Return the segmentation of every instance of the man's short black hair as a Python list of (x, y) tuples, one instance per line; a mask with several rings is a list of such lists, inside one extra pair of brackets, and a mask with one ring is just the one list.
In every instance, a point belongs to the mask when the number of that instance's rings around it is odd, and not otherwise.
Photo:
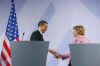
[(38, 27), (40, 26), (43, 26), (44, 24), (48, 24), (48, 22), (43, 20), (41, 20), (40, 22), (39, 20)]

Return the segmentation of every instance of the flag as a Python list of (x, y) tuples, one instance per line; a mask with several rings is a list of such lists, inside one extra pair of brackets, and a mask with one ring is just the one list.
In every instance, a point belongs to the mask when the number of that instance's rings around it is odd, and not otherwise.
[(1, 61), (0, 66), (12, 66), (11, 59), (11, 54), (10, 41), (15, 41), (13, 40), (19, 41), (19, 37), (18, 28), (17, 20), (16, 13), (14, 0), (11, 0), (11, 4), (10, 15), (8, 21), (7, 28), (6, 26), (6, 31), (3, 38), (4, 38), (3, 42), (0, 44), (2, 44), (2, 48), (0, 58), (1, 56)]

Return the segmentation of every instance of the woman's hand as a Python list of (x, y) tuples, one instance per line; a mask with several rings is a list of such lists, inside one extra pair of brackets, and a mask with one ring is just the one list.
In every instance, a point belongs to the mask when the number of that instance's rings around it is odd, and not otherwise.
[(71, 57), (70, 54), (66, 54), (68, 55), (62, 55), (62, 59), (65, 60), (63, 59), (67, 59)]

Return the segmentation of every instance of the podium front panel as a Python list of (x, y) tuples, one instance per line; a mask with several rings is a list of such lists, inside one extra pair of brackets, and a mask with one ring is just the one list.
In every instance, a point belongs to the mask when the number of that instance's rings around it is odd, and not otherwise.
[(49, 42), (40, 42), (42, 41), (38, 42), (34, 41), (35, 42), (24, 41), (22, 42), (11, 42), (11, 46), (12, 56), (12, 66), (46, 66), (46, 61), (48, 52)]
[(72, 44), (71, 43), (70, 48), (72, 59), (71, 58), (72, 61), (72, 66), (100, 66), (100, 44), (93, 43), (95, 44), (91, 43), (93, 44), (78, 44), (80, 45), (76, 44)]

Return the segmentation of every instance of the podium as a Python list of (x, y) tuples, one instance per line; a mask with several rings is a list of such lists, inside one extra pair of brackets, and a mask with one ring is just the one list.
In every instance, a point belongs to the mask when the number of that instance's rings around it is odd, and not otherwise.
[(12, 58), (12, 66), (46, 66), (46, 61), (48, 52), (49, 42), (45, 42), (39, 41), (40, 42), (35, 41), (29, 42), (31, 41), (23, 41), (19, 42), (13, 42), (9, 43), (11, 44)]
[(100, 66), (100, 43), (89, 43), (85, 44), (71, 44), (70, 47), (71, 56), (73, 56), (71, 58), (72, 62), (72, 66)]

